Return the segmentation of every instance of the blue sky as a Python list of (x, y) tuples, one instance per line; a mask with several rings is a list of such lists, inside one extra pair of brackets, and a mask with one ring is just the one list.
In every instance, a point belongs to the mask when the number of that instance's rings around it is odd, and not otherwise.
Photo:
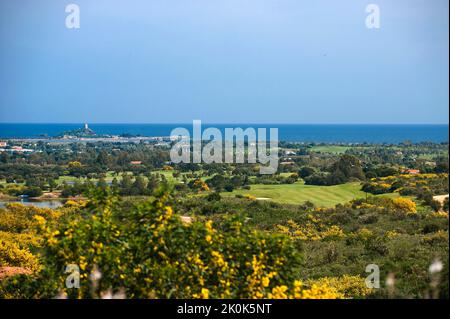
[[(0, 122), (12, 122), (187, 123), (195, 119), (213, 123), (448, 123), (448, 53), (448, 0), (341, 0), (316, 0), (312, 1), (282, 0), (39, 0), (0, 1)], [(66, 29), (65, 24), (65, 6), (70, 3), (78, 3), (81, 13), (81, 29)], [(381, 13), (381, 29), (367, 29), (365, 6), (370, 3), (379, 5)]]

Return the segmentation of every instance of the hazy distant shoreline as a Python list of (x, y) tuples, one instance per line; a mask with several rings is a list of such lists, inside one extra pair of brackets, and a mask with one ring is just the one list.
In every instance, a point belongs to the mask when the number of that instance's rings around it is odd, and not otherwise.
[[(448, 142), (448, 124), (252, 124), (211, 124), (203, 123), (203, 129), (212, 126), (219, 128), (223, 132), (226, 127), (243, 127), (264, 128), (276, 127), (279, 131), (279, 140), (300, 142), (355, 143), (399, 143), (407, 140), (415, 143), (420, 142), (433, 142), (437, 143)], [(0, 138), (7, 139), (15, 138), (20, 139), (47, 139), (57, 136), (63, 132), (77, 129), (83, 126), (83, 123), (59, 124), (5, 123), (0, 123)], [(184, 127), (191, 131), (193, 124), (88, 124), (98, 135), (115, 135), (128, 134), (138, 137), (159, 137), (170, 136), (170, 132), (177, 127)]]

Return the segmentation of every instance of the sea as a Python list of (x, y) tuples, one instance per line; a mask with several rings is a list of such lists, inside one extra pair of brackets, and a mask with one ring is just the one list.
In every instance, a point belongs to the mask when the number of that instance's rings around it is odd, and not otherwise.
[[(278, 128), (278, 139), (282, 141), (328, 143), (368, 143), (395, 144), (408, 141), (413, 143), (424, 142), (430, 142), (441, 143), (449, 141), (449, 129), (448, 124), (431, 125), (427, 124), (244, 124), (212, 124), (202, 123), (202, 130), (211, 127), (217, 128), (223, 133), (226, 128), (235, 128), (240, 127), (244, 129), (249, 128)], [(84, 123), (53, 123), (49, 124), (39, 123), (0, 123), (0, 138), (6, 139), (13, 138), (52, 138), (64, 132), (84, 127)], [(186, 128), (192, 134), (192, 123), (188, 124), (105, 124), (93, 123), (88, 126), (96, 133), (100, 135), (113, 135), (130, 134), (136, 136), (170, 136), (173, 129), (180, 127)]]

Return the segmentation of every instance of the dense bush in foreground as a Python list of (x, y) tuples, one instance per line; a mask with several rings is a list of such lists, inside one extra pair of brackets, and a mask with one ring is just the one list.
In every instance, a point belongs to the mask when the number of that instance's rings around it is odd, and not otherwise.
[[(299, 265), (300, 257), (293, 241), (281, 234), (271, 234), (251, 229), (238, 217), (229, 218), (216, 228), (212, 221), (200, 222), (195, 221), (183, 222), (173, 211), (172, 207), (166, 205), (167, 195), (160, 196), (155, 201), (147, 201), (137, 204), (126, 214), (121, 213), (116, 197), (101, 189), (97, 189), (91, 200), (74, 211), (62, 217), (57, 224), (50, 223), (41, 215), (34, 216), (44, 240), (42, 255), (42, 270), (30, 276), (22, 275), (5, 282), (0, 293), (4, 297), (53, 297), (57, 294), (81, 298), (97, 297), (108, 291), (119, 291), (129, 298), (344, 298), (364, 296), (368, 291), (362, 278), (351, 276), (340, 278), (324, 278), (321, 282), (301, 281), (296, 278), (294, 271)], [(80, 289), (69, 289), (65, 287), (68, 274), (63, 272), (70, 263), (80, 267)]]
[[(88, 201), (69, 201), (59, 210), (43, 209), (14, 204), (0, 210), (0, 298), (51, 298), (56, 297), (93, 298), (111, 296), (133, 298), (295, 298), (448, 297), (448, 213), (420, 206), (408, 198), (392, 198), (368, 197), (331, 208), (320, 208), (308, 203), (301, 205), (284, 205), (247, 198), (242, 199), (203, 195), (187, 198), (166, 194), (159, 195), (150, 199), (122, 199), (110, 193), (109, 187), (92, 189)], [(367, 289), (364, 282), (365, 270), (370, 263), (380, 266), (381, 289)], [(68, 288), (65, 283), (74, 283), (74, 267), (79, 269), (80, 289)], [(437, 260), (445, 262), (434, 275), (429, 272), (430, 264)], [(4, 279), (5, 267), (22, 275)], [(393, 277), (395, 284), (388, 286), (385, 279)]]

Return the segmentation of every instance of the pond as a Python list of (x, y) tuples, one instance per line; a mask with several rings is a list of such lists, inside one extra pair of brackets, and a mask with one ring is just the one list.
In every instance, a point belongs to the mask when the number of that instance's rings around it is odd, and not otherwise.
[(6, 204), (11, 203), (20, 203), (24, 205), (40, 207), (41, 208), (50, 208), (54, 209), (59, 207), (63, 205), (62, 201), (56, 200), (45, 200), (41, 201), (28, 199), (20, 199), (20, 200), (0, 201), (0, 208), (4, 208)]

